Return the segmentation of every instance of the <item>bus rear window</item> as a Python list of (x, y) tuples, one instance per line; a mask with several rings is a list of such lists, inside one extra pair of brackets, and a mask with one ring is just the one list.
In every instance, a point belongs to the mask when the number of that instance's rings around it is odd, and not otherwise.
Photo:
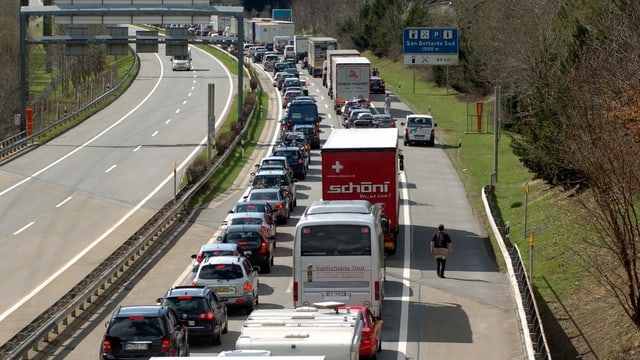
[(318, 225), (305, 227), (301, 229), (300, 246), (302, 256), (371, 256), (371, 251), (372, 241), (370, 229), (366, 226), (356, 225)]

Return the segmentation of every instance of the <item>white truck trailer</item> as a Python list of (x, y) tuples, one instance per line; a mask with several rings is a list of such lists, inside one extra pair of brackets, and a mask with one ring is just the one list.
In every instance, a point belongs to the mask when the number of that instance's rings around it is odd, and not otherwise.
[(350, 56), (355, 57), (360, 56), (360, 51), (353, 49), (338, 49), (334, 50), (327, 50), (327, 76), (323, 80), (323, 85), (329, 89), (328, 95), (331, 97), (332, 96), (331, 85), (331, 80), (333, 76), (331, 72), (331, 59), (334, 57), (345, 57)]
[(331, 92), (336, 113), (340, 114), (342, 107), (346, 101), (355, 98), (369, 101), (370, 93), (369, 83), (370, 79), (370, 61), (365, 57), (333, 57), (331, 62), (332, 72)]
[(333, 50), (337, 49), (337, 39), (329, 37), (310, 37), (308, 40), (308, 70), (310, 75), (314, 77), (321, 77), (322, 75), (323, 64), (326, 59), (328, 49), (329, 50)]
[(313, 36), (309, 35), (295, 35), (294, 38), (294, 46), (296, 54), (296, 60), (297, 62), (302, 61), (304, 57), (308, 55), (309, 44), (308, 39)]
[(263, 309), (255, 310), (249, 315), (242, 328), (241, 333), (236, 342), (236, 350), (248, 350), (257, 349), (270, 351), (273, 356), (285, 356), (290, 355), (299, 356), (324, 355), (327, 360), (358, 360), (362, 329), (361, 312), (337, 309), (345, 304), (336, 302), (327, 302), (315, 305), (329, 309), (319, 309), (315, 307), (301, 307), (294, 309)]

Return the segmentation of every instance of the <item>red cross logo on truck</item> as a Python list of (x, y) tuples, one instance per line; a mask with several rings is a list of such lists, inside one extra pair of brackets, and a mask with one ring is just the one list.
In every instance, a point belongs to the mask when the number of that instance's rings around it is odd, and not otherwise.
[(348, 74), (349, 78), (351, 78), (358, 79), (359, 77), (356, 71), (352, 69), (350, 70), (349, 71), (349, 76)]

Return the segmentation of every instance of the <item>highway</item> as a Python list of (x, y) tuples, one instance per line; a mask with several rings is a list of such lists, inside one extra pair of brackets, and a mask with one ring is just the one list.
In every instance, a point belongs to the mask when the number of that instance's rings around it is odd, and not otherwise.
[[(13, 267), (2, 270), (17, 273), (18, 264), (36, 265), (24, 272), (23, 282), (12, 281), (2, 289), (15, 295), (13, 302), (3, 298), (2, 309), (6, 308), (108, 231), (136, 207), (137, 212), (113, 230), (75, 265), (88, 270), (138, 228), (148, 217), (171, 197), (171, 185), (162, 182), (170, 172), (173, 161), (184, 162), (203, 139), (205, 121), (174, 126), (189, 111), (201, 120), (204, 106), (185, 94), (201, 92), (206, 100), (206, 81), (216, 80), (216, 90), (226, 80), (220, 71), (202, 70), (217, 67), (212, 60), (198, 56), (194, 50), (197, 71), (162, 75), (158, 68), (160, 62), (151, 55), (146, 57), (141, 74), (134, 86), (148, 89), (128, 91), (124, 98), (104, 111), (100, 120), (93, 119), (52, 143), (0, 168), (0, 205), (4, 207), (25, 203), (13, 217), (14, 226), (5, 219), (0, 227), (4, 243), (19, 235), (12, 244), (26, 247), (31, 239), (34, 245), (14, 257)], [(464, 189), (445, 153), (438, 145), (434, 147), (404, 147), (405, 170), (402, 175), (401, 229), (398, 252), (387, 260), (387, 277), (384, 307), (383, 350), (378, 359), (525, 359), (522, 337), (506, 275), (497, 270), (485, 231), (471, 209)], [(231, 189), (189, 219), (190, 226), (177, 243), (160, 258), (151, 260), (147, 269), (132, 279), (127, 291), (114, 296), (110, 305), (99, 311), (49, 359), (93, 359), (98, 356), (105, 323), (116, 305), (151, 304), (170, 286), (189, 283), (190, 257), (203, 243), (207, 242), (245, 189), (249, 178), (246, 170)], [(260, 308), (291, 307), (292, 235), (296, 220), (306, 205), (320, 198), (320, 151), (314, 151), (308, 177), (298, 183), (298, 204), (288, 224), (279, 226), (275, 265), (270, 274), (260, 275)], [(456, 248), (447, 264), (447, 280), (436, 277), (434, 257), (428, 252), (428, 242), (439, 223), (445, 224)], [(166, 77), (151, 98), (162, 102), (135, 110), (136, 120), (121, 121), (132, 126), (117, 132), (121, 137), (84, 144), (137, 106), (158, 80)], [(223, 345), (214, 347), (194, 341), (191, 346), (192, 357), (233, 349), (245, 315), (232, 309), (229, 332), (223, 336)], [(340, 126), (320, 79), (312, 79), (303, 71), (302, 76), (310, 80), (310, 94), (316, 97), (324, 118), (321, 128), (325, 140), (332, 128)], [(80, 147), (94, 156), (69, 155), (61, 163), (78, 158), (77, 163), (67, 165), (53, 177), (49, 171), (37, 172)], [(397, 120), (411, 110), (396, 99), (392, 104), (392, 114)], [(64, 287), (75, 283), (68, 270), (58, 281), (57, 292), (64, 293)], [(267, 128), (275, 131), (280, 116), (273, 114)], [(262, 147), (248, 163), (256, 163), (268, 149)], [(373, 95), (373, 105), (382, 109), (383, 95)], [(30, 221), (35, 223), (17, 234), (12, 234)], [(103, 187), (87, 189), (90, 183), (101, 183)], [(109, 174), (121, 174), (115, 185)], [(142, 201), (157, 188), (157, 193), (141, 205)], [(3, 333), (10, 316), (0, 323)], [(41, 225), (39, 219), (51, 216), (47, 223)], [(77, 203), (88, 207), (66, 209)], [(30, 179), (27, 183), (10, 188), (24, 179)], [(12, 289), (17, 284), (24, 285), (22, 291)], [(65, 217), (53, 218), (57, 212), (64, 212)], [(138, 159), (139, 151), (150, 153)], [(274, 136), (267, 136), (264, 141), (271, 142)], [(33, 234), (38, 227), (42, 232)]]
[(206, 131), (207, 85), (214, 82), (219, 93), (215, 106), (217, 119), (223, 119), (229, 108), (235, 88), (231, 75), (219, 62), (204, 52), (194, 51), (194, 72), (172, 72), (169, 57), (159, 54), (141, 54), (141, 70), (131, 88), (107, 109), (52, 141), (0, 167), (0, 252), (6, 254), (0, 265), (4, 277), (0, 283), (0, 339), (3, 343), (64, 294), (133, 233), (173, 197), (173, 164), (178, 164), (179, 178), (183, 175), (184, 165), (202, 149)]

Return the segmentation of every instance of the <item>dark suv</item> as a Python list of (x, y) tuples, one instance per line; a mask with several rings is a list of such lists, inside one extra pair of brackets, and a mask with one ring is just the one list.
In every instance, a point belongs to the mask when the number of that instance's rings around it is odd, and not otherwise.
[(221, 345), (222, 341), (222, 334), (228, 332), (228, 317), (226, 305), (220, 301), (213, 288), (204, 286), (177, 286), (167, 290), (163, 298), (157, 299), (161, 305), (173, 307), (182, 323), (187, 326), (190, 337), (198, 337), (209, 338), (212, 345)]
[(370, 93), (376, 93), (385, 94), (386, 86), (384, 80), (378, 77), (371, 77), (369, 83)]
[(259, 266), (261, 272), (270, 273), (274, 260), (274, 253), (275, 238), (269, 238), (265, 229), (260, 225), (228, 225), (225, 230), (221, 242), (226, 243), (233, 243), (237, 244), (243, 248), (245, 255), (251, 263)]
[(289, 167), (292, 171), (294, 176), (301, 180), (305, 180), (308, 167), (307, 158), (301, 149), (297, 147), (275, 147), (272, 154), (274, 156), (283, 156), (287, 158), (287, 162)]
[(313, 125), (302, 124), (294, 126), (293, 131), (296, 132), (302, 132), (311, 148), (312, 149), (320, 149), (320, 141), (319, 130)]
[(114, 312), (108, 323), (101, 347), (101, 356), (103, 360), (159, 357), (176, 356), (189, 356), (188, 329), (179, 320), (176, 312), (172, 307), (159, 305), (145, 305), (143, 306), (119, 306)]

